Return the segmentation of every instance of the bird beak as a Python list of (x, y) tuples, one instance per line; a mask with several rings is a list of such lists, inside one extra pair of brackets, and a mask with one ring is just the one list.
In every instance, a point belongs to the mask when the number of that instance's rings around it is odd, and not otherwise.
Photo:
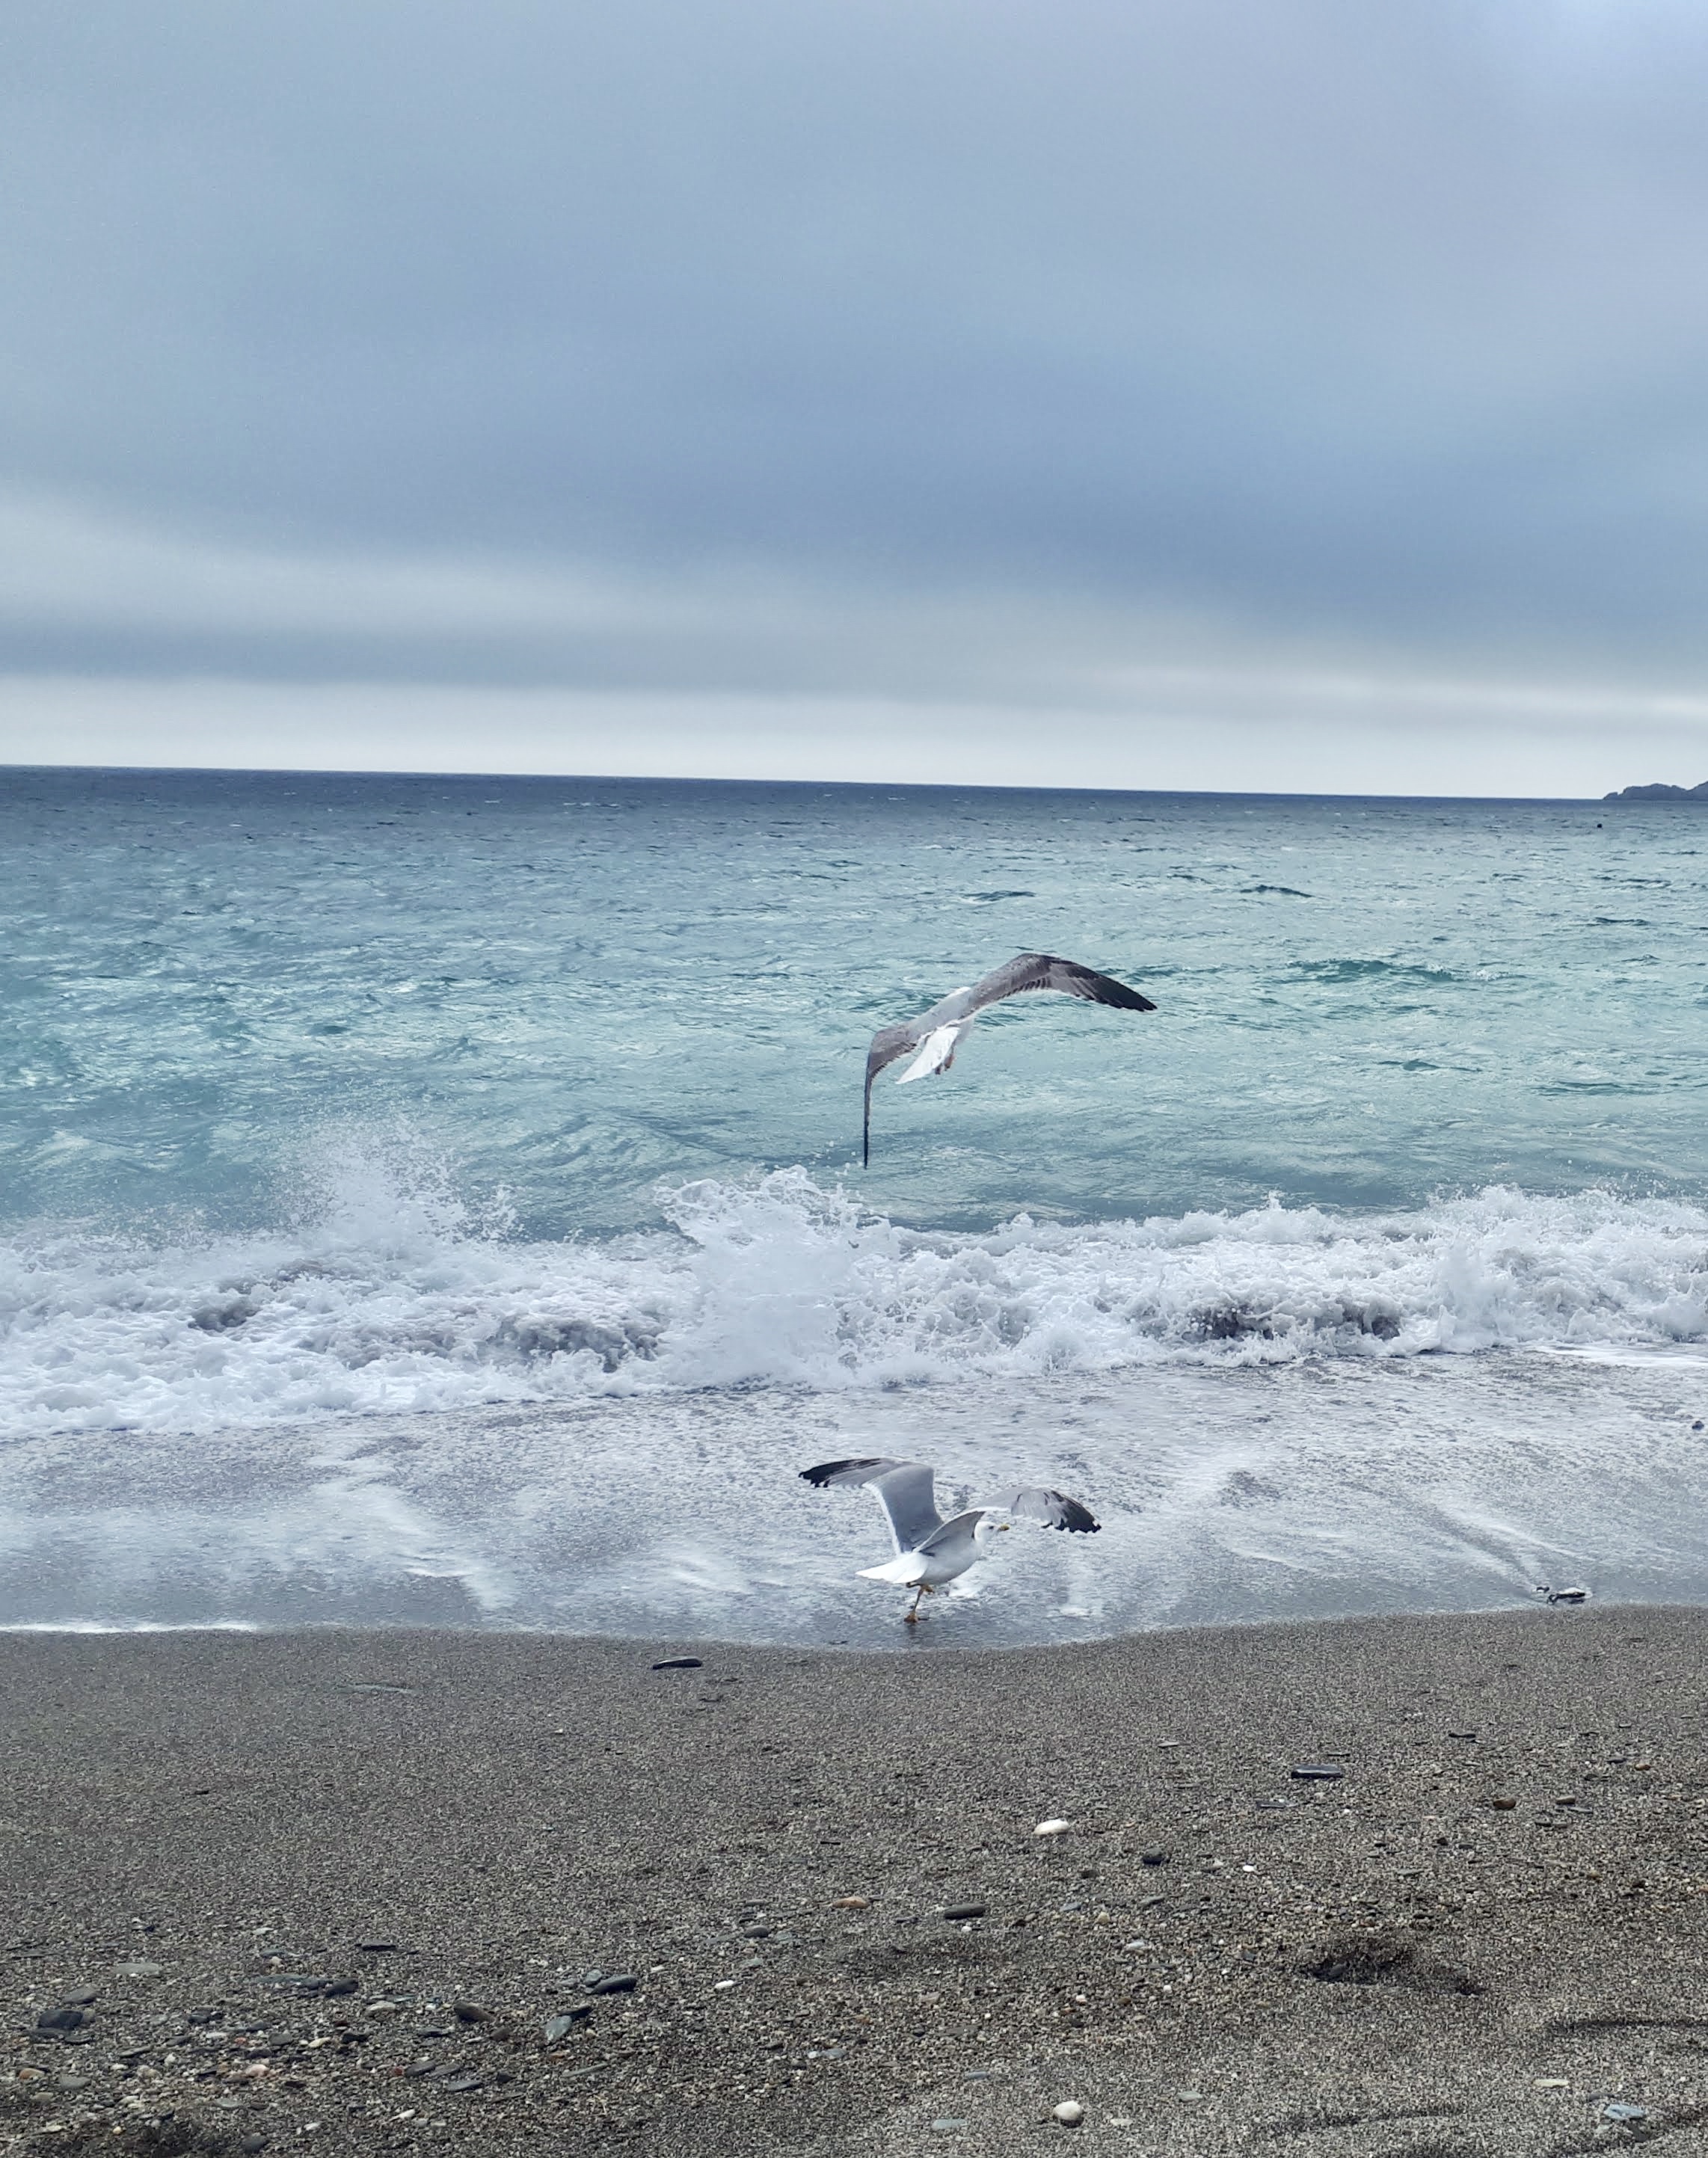
[(1009, 1532), (1012, 1524), (998, 1524), (997, 1532), (1001, 1533)]

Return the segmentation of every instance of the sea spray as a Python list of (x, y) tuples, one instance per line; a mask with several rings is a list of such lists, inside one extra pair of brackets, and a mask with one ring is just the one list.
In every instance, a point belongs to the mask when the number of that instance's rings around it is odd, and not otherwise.
[(64, 1232), (0, 1242), (0, 1412), (11, 1430), (182, 1429), (757, 1386), (818, 1392), (1103, 1371), (1159, 1364), (1217, 1367), (1514, 1350), (1628, 1354), (1708, 1348), (1708, 1211), (1682, 1201), (1591, 1191), (1543, 1198), (1499, 1186), (1407, 1211), (1355, 1216), (1286, 1205), (1086, 1225), (1033, 1221), (1023, 1214), (987, 1232), (924, 1231), (897, 1224), (798, 1167), (738, 1181), (699, 1180), (659, 1195), (669, 1227), (613, 1238), (542, 1242), (500, 1235), (446, 1200), (392, 1187), (369, 1164), (357, 1203), (347, 1190), (323, 1221), (286, 1233), (163, 1242)]

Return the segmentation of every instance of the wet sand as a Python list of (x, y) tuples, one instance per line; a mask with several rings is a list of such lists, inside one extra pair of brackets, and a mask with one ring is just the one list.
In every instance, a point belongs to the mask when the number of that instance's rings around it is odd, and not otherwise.
[[(1708, 1612), (1630, 1607), (1151, 1634), (1086, 1646), (969, 1657), (952, 1646), (952, 1614), (892, 1657), (432, 1632), (0, 1637), (4, 1728), (0, 1808), (0, 2151), (570, 2152), (909, 2154), (1298, 2152), (1299, 2158), (1548, 2158), (1657, 2139), (1675, 2151), (1708, 2150), (1708, 1787), (1700, 1738)], [(589, 1972), (634, 1985), (590, 1992)]]

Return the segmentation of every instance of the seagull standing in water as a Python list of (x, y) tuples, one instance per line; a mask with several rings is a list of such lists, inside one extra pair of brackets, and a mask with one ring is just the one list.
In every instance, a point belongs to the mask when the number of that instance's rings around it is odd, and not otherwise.
[[(820, 1464), (799, 1472), (815, 1488), (870, 1487), (881, 1505), (897, 1556), (880, 1567), (859, 1570), (859, 1576), (916, 1589), (913, 1604), (905, 1615), (906, 1623), (917, 1624), (921, 1598), (967, 1572), (983, 1555), (977, 1532), (987, 1517), (1004, 1515), (1074, 1533), (1097, 1533), (1102, 1526), (1081, 1503), (1045, 1487), (1017, 1487), (993, 1495), (981, 1505), (944, 1520), (935, 1505), (934, 1472), (928, 1465), (885, 1458), (859, 1458)], [(1012, 1526), (1004, 1520), (997, 1523), (998, 1532)]]
[(881, 1028), (874, 1036), (869, 1051), (865, 1076), (863, 1162), (869, 1166), (871, 1092), (875, 1076), (890, 1064), (913, 1051), (919, 1052), (897, 1083), (903, 1084), (948, 1070), (980, 1011), (1016, 994), (1040, 990), (1058, 991), (1079, 999), (1133, 1011), (1150, 1012), (1157, 1009), (1151, 1000), (1120, 981), (1074, 962), (1049, 954), (1023, 953), (993, 971), (973, 986), (957, 989), (917, 1018)]

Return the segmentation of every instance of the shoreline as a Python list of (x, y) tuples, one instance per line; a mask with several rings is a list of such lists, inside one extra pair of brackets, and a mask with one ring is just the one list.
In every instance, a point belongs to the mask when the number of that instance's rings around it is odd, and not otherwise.
[[(1708, 2124), (1708, 1779), (1700, 1726), (1708, 1609), (1638, 1604), (1157, 1630), (1050, 1648), (875, 1651), (416, 1629), (0, 1634), (4, 1703), (0, 2151), (588, 2151), (1007, 2154), (1069, 2136), (1134, 2156), (1289, 2149), (1306, 2158), (1551, 2158)], [(1086, 2109), (1076, 2130), (1050, 2119), (1065, 2100)], [(591, 1970), (635, 1985), (590, 1991)]]

